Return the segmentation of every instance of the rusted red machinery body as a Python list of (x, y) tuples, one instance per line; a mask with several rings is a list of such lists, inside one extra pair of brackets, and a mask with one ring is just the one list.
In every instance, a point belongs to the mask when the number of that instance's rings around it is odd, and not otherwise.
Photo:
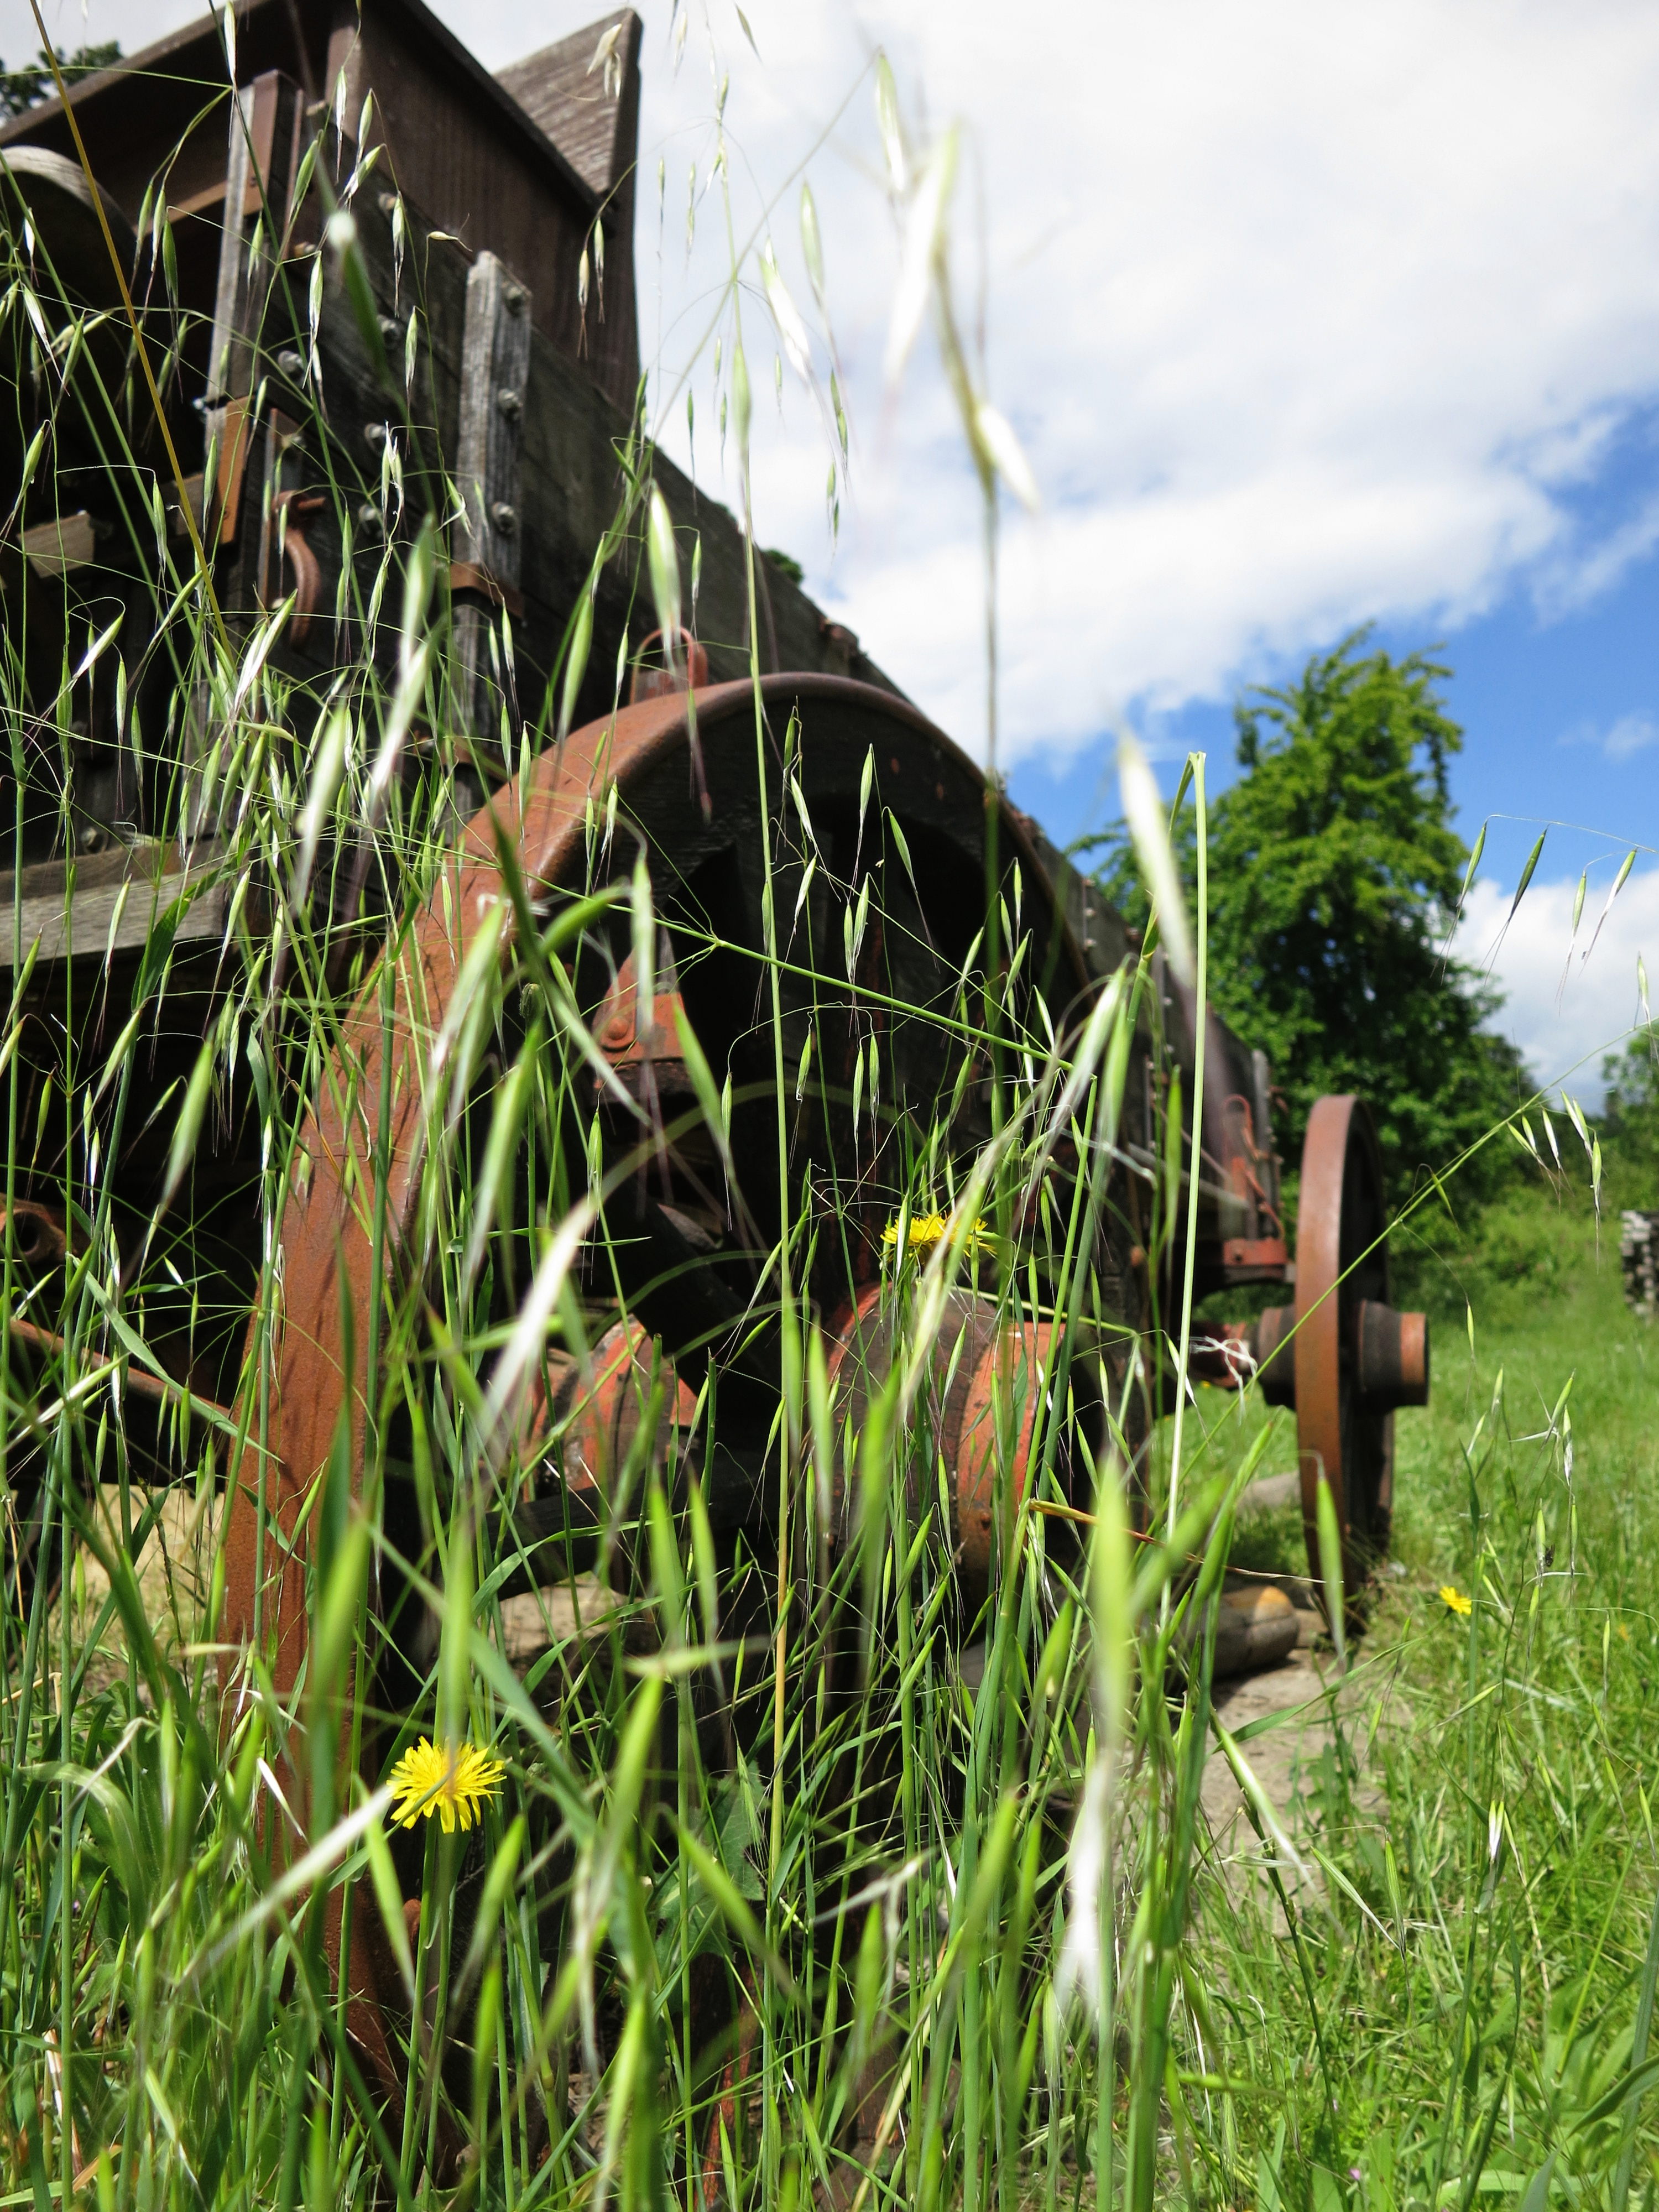
[[(507, 789), (468, 826), (453, 880), (419, 915), (397, 963), (392, 1019), (385, 1018), (377, 982), (367, 986), (343, 1027), (335, 1066), (343, 1079), (326, 1086), (306, 1131), (285, 1220), (285, 1288), (274, 1430), (263, 1485), (258, 1454), (251, 1454), (237, 1491), (228, 1541), (228, 1632), (275, 1640), (274, 1680), (282, 1691), (294, 1686), (304, 1654), (307, 1600), (303, 1553), (285, 1550), (344, 1417), (360, 1465), (365, 1407), (362, 1361), (372, 1304), (383, 1287), (373, 1280), (374, 1228), (357, 1200), (364, 1164), (378, 1149), (387, 1161), (384, 1265), (407, 1267), (425, 1127), (419, 1056), (449, 1004), (475, 933), (507, 896), (499, 857), (504, 847), (536, 895), (567, 885), (586, 858), (590, 796), (614, 781), (625, 794), (665, 763), (681, 774), (690, 756), (685, 696), (669, 694), (627, 708), (576, 733), (541, 757), (521, 805)], [(861, 727), (914, 741), (919, 768), (942, 796), (947, 771), (965, 795), (980, 783), (974, 766), (905, 702), (840, 678), (769, 678), (761, 688), (762, 703), (807, 714), (826, 704), (860, 717)], [(969, 1527), (977, 1529), (992, 1449), (984, 1431), (998, 1342), (990, 1337), (963, 1368), (961, 1429)], [(755, 691), (738, 683), (702, 691), (696, 699), (699, 741), (712, 754), (734, 722), (751, 743)], [(1050, 1342), (1048, 1324), (1035, 1325), (1016, 1358), (1036, 1374)], [(623, 1066), (638, 1042), (631, 1012), (608, 1039)], [(350, 1334), (359, 1371), (347, 1371), (342, 1290), (358, 1319)], [(283, 1540), (274, 1554), (260, 1547), (258, 1504), (263, 1494), (264, 1515)], [(377, 1128), (374, 1107), (383, 1097), (395, 1101), (389, 1129)], [(1036, 1394), (1034, 1383), (1022, 1433), (1028, 1447)], [(1007, 830), (1017, 851), (1024, 838), (1011, 817)]]
[[(235, 1488), (227, 1542), (226, 1641), (266, 1650), (278, 1695), (293, 1694), (306, 1658), (311, 1605), (303, 1523), (343, 1424), (354, 1468), (363, 1465), (369, 1316), (391, 1285), (374, 1279), (375, 1249), (390, 1279), (418, 1264), (416, 1207), (427, 1127), (422, 1066), (477, 935), (508, 899), (503, 851), (536, 901), (582, 881), (594, 796), (615, 786), (636, 819), (665, 777), (683, 789), (690, 757), (687, 698), (672, 693), (647, 699), (576, 732), (539, 760), (520, 801), (509, 787), (469, 824), (450, 875), (416, 918), (396, 960), (389, 1002), (373, 976), (343, 1024), (331, 1074), (305, 1128), (284, 1222), (285, 1273), (271, 1425), (264, 1451), (251, 1448)], [(940, 1340), (946, 1359), (965, 1336), (941, 1438), (957, 1483), (957, 1546), (965, 1577), (983, 1590), (990, 1572), (998, 1413), (1012, 1392), (1014, 1494), (1024, 1487), (1055, 1328), (1048, 1320), (1006, 1329), (992, 1299), (959, 1292)], [(976, 829), (982, 821), (982, 781), (972, 763), (903, 701), (841, 678), (769, 678), (759, 689), (762, 711), (799, 717), (808, 733), (840, 717), (878, 746), (896, 804)], [(602, 1341), (583, 1377), (559, 1354), (531, 1395), (530, 1426), (562, 1417), (563, 1483), (576, 1516), (627, 1455), (647, 1350), (638, 1322), (628, 1320)], [(712, 787), (752, 772), (757, 692), (739, 683), (703, 690), (696, 700), (698, 744)], [(353, 1942), (356, 2033), (377, 2067), (389, 2069), (380, 2024), (386, 1964), (371, 1914), (363, 1911)], [(638, 1065), (645, 1036), (622, 970), (603, 1000), (595, 1036), (621, 1075)], [(862, 1325), (878, 1328), (878, 1285), (863, 1291), (835, 1349), (836, 1376), (857, 1396), (882, 1367), (876, 1346), (860, 1343)], [(827, 823), (840, 786), (854, 785), (863, 763), (854, 749), (828, 747), (801, 769), (807, 801)], [(1055, 915), (1066, 999), (1082, 999), (1089, 979)], [(360, 1196), (377, 1155), (386, 1163), (380, 1237)], [(678, 994), (658, 994), (651, 1034), (673, 1055)], [(1008, 853), (1029, 866), (1035, 911), (1042, 877), (1018, 823), (1007, 817)], [(695, 1401), (664, 1363), (669, 1418), (689, 1428)], [(394, 1101), (389, 1125), (378, 1125), (379, 1101)], [(708, 834), (720, 837), (718, 803)]]
[[(1011, 1516), (1030, 1494), (1043, 1397), (1054, 1370), (1060, 1329), (1051, 1318), (1009, 1322), (989, 1295), (961, 1290), (950, 1293), (929, 1355), (929, 1386), (937, 1399), (934, 1426), (939, 1458), (951, 1476), (951, 1547), (965, 1585), (976, 1601), (988, 1591), (1000, 1545), (995, 1532), (999, 1469), (1008, 1469), (1006, 1510)], [(872, 1392), (887, 1379), (896, 1349), (891, 1297), (875, 1284), (832, 1326), (829, 1379), (842, 1387), (852, 1433), (861, 1433)], [(1073, 1396), (1073, 1420), (1097, 1462), (1105, 1457), (1108, 1432), (1090, 1363), (1079, 1359)], [(1079, 1507), (1086, 1502), (1075, 1465), (1064, 1456), (1067, 1431), (1057, 1474), (1059, 1486)], [(842, 1473), (836, 1504), (837, 1524), (850, 1537), (854, 1504)]]

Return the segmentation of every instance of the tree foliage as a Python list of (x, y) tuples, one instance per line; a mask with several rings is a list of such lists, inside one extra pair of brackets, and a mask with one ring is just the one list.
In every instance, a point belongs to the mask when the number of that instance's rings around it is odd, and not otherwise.
[[(1283, 690), (1252, 687), (1236, 706), (1239, 777), (1209, 805), (1209, 977), (1212, 1003), (1244, 1039), (1267, 1050), (1290, 1109), (1290, 1127), (1277, 1132), (1287, 1159), (1296, 1158), (1310, 1104), (1323, 1092), (1357, 1091), (1375, 1113), (1394, 1196), (1401, 1199), (1427, 1166), (1442, 1170), (1514, 1106), (1524, 1085), (1514, 1050), (1481, 1026), (1499, 1002), (1496, 992), (1442, 951), (1469, 854), (1450, 824), (1448, 766), (1462, 741), (1439, 690), (1450, 670), (1422, 653), (1395, 660), (1359, 631), (1309, 662), (1297, 681)], [(1109, 835), (1100, 886), (1135, 922), (1146, 920), (1147, 903), (1121, 824)], [(1185, 882), (1195, 882), (1195, 815), (1187, 801), (1173, 832)], [(1482, 1189), (1502, 1168), (1484, 1156), (1474, 1174)]]
[[(0, 120), (10, 120), (56, 93), (50, 59), (43, 47), (33, 64), (9, 70), (0, 60)], [(67, 56), (61, 48), (56, 49), (56, 58), (64, 82), (71, 85), (121, 59), (120, 42), (113, 40), (81, 46)]]
[(1630, 1039), (1620, 1054), (1605, 1057), (1601, 1065), (1606, 1098), (1599, 1130), (1608, 1160), (1610, 1194), (1613, 1204), (1649, 1209), (1659, 1206), (1659, 1029), (1649, 1024)]

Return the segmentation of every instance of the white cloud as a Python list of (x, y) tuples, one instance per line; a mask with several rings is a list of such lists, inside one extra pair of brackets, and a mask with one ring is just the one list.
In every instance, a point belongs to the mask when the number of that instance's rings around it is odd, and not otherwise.
[[(641, 331), (673, 382), (716, 300), (726, 246), (718, 185), (701, 201), (695, 251), (684, 255), (687, 167), (711, 160), (713, 85), (726, 70), (737, 236), (772, 234), (795, 299), (811, 298), (796, 239), (797, 165), (810, 168), (823, 228), (837, 339), (858, 445), (836, 562), (825, 543), (822, 428), (793, 380), (778, 423), (759, 292), (744, 303), (756, 388), (757, 530), (790, 549), (890, 672), (967, 743), (982, 743), (981, 581), (975, 496), (941, 378), (924, 343), (895, 408), (882, 396), (881, 357), (897, 262), (866, 70), (878, 44), (891, 52), (907, 114), (963, 118), (968, 131), (954, 212), (959, 300), (974, 318), (982, 248), (991, 393), (1016, 429), (1048, 504), (1036, 520), (1011, 513), (1003, 546), (1004, 753), (1080, 745), (1125, 702), (1156, 708), (1226, 693), (1239, 678), (1371, 616), (1455, 624), (1524, 580), (1548, 611), (1604, 588), (1659, 538), (1659, 502), (1632, 494), (1599, 539), (1575, 521), (1572, 495), (1606, 474), (1620, 434), (1659, 386), (1659, 12), (1646, 0), (1398, 0), (1389, 9), (1332, 9), (1322, 0), (1185, 0), (1181, 8), (1064, 0), (1030, 15), (977, 0), (753, 0), (758, 62), (723, 8), (714, 62), (700, 9), (679, 75), (671, 68), (668, 0), (646, 0), (640, 251)], [(580, 25), (599, 0), (439, 0), (439, 10), (493, 67)], [(140, 37), (179, 0), (58, 0), (67, 35)], [(714, 472), (714, 409), (708, 359), (696, 370), (701, 470)], [(684, 452), (683, 396), (664, 418), (665, 441)], [(660, 155), (667, 187), (659, 260), (655, 184)]]
[(1453, 947), (1458, 957), (1490, 972), (1504, 993), (1506, 1001), (1493, 1025), (1513, 1041), (1540, 1085), (1561, 1085), (1587, 1105), (1598, 1105), (1602, 1093), (1601, 1062), (1642, 1018), (1638, 975), (1638, 959), (1644, 961), (1651, 982), (1659, 986), (1659, 868), (1632, 874), (1595, 936), (1612, 876), (1588, 891), (1575, 945), (1571, 919), (1578, 878), (1533, 882), (1507, 930), (1504, 929), (1513, 891), (1484, 878), (1474, 886)]
[(1589, 548), (1569, 542), (1557, 556), (1546, 562), (1536, 580), (1534, 592), (1540, 611), (1548, 619), (1573, 612), (1617, 585), (1632, 567), (1649, 555), (1659, 541), (1659, 497), (1649, 497), (1640, 504), (1636, 513)]
[[(1659, 528), (1645, 510), (1596, 544), (1581, 543), (1570, 501), (1606, 466), (1617, 433), (1659, 380), (1659, 150), (1647, 123), (1659, 84), (1659, 19), (1649, 7), (1409, 0), (1390, 11), (1334, 11), (1307, 0), (1255, 10), (1206, 0), (1175, 10), (1060, 3), (1028, 38), (989, 0), (817, 9), (763, 0), (751, 12), (767, 77), (734, 40), (730, 114), (756, 178), (773, 185), (878, 41), (890, 49), (908, 105), (968, 118), (969, 156), (957, 202), (958, 283), (970, 298), (982, 205), (992, 389), (1019, 434), (1049, 504), (1035, 521), (1011, 513), (1003, 544), (1004, 749), (1070, 749), (1097, 733), (1115, 707), (1224, 695), (1243, 673), (1373, 616), (1456, 621), (1528, 575), (1560, 605), (1610, 584)], [(878, 659), (969, 742), (982, 732), (981, 580), (974, 500), (938, 375), (919, 361), (894, 414), (878, 394), (879, 354), (896, 262), (867, 94), (861, 89), (814, 176), (861, 447), (833, 588)], [(792, 393), (787, 437), (773, 435), (760, 476), (770, 538), (793, 543), (823, 586), (822, 468), (804, 405)], [(647, 135), (683, 124), (706, 93), (690, 61), (673, 92), (658, 38), (647, 41)], [(774, 219), (786, 264), (793, 191)], [(684, 223), (670, 183), (669, 235)]]
[(1659, 720), (1650, 712), (1644, 710), (1625, 714), (1603, 729), (1589, 721), (1581, 722), (1564, 734), (1562, 744), (1593, 745), (1612, 761), (1623, 761), (1659, 742)]

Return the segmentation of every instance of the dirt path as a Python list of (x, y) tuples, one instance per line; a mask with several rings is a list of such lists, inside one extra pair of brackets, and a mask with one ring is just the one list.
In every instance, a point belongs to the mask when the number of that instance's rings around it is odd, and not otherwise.
[[(1214, 1710), (1219, 1721), (1236, 1737), (1257, 1722), (1271, 1723), (1242, 1744), (1241, 1751), (1292, 1845), (1305, 1844), (1340, 1796), (1364, 1820), (1381, 1814), (1384, 1799), (1369, 1765), (1375, 1732), (1381, 1724), (1397, 1725), (1405, 1715), (1385, 1635), (1375, 1635), (1350, 1654), (1350, 1672), (1344, 1677), (1329, 1647), (1312, 1648), (1306, 1643), (1277, 1667), (1215, 1686)], [(1262, 1851), (1241, 1789), (1224, 1755), (1217, 1750), (1206, 1763), (1200, 1798), (1210, 1830), (1213, 1862), (1230, 1885), (1261, 1869)], [(1331, 1712), (1333, 1692), (1348, 1755), (1358, 1765), (1341, 1789)], [(1292, 1887), (1318, 1881), (1317, 1868), (1296, 1875)]]
[[(1334, 1656), (1299, 1648), (1277, 1667), (1217, 1686), (1213, 1708), (1219, 1721), (1235, 1737), (1248, 1725), (1275, 1713), (1287, 1716), (1281, 1724), (1246, 1742), (1242, 1753), (1292, 1839), (1302, 1823), (1301, 1800), (1315, 1768), (1332, 1741), (1326, 1680), (1334, 1678)], [(1224, 1860), (1258, 1856), (1259, 1847), (1242, 1791), (1224, 1756), (1217, 1751), (1206, 1764), (1201, 1798), (1217, 1855)]]

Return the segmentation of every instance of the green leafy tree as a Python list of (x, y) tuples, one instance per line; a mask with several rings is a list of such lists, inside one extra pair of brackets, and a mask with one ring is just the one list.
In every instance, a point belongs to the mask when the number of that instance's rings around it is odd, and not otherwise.
[[(1394, 1196), (1402, 1198), (1426, 1166), (1441, 1170), (1509, 1111), (1527, 1090), (1514, 1049), (1481, 1027), (1499, 1002), (1497, 993), (1442, 951), (1469, 854), (1449, 824), (1449, 763), (1462, 742), (1438, 690), (1450, 671), (1421, 653), (1397, 659), (1369, 647), (1364, 629), (1309, 663), (1297, 681), (1284, 690), (1252, 687), (1236, 707), (1239, 778), (1209, 806), (1209, 979), (1213, 1004), (1244, 1039), (1267, 1050), (1290, 1108), (1291, 1128), (1278, 1132), (1287, 1158), (1296, 1158), (1310, 1104), (1324, 1091), (1358, 1091), (1375, 1113)], [(1109, 834), (1100, 886), (1135, 921), (1148, 908), (1121, 826)], [(1194, 881), (1195, 818), (1188, 801), (1174, 829), (1184, 881)], [(1491, 1146), (1473, 1172), (1481, 1192), (1509, 1165)]]
[[(43, 48), (33, 64), (8, 70), (0, 60), (0, 120), (10, 120), (55, 93), (51, 62)], [(82, 46), (68, 56), (60, 49), (56, 50), (56, 58), (65, 82), (71, 85), (121, 59), (121, 48), (118, 40)]]
[(1649, 1210), (1659, 1206), (1659, 1029), (1649, 1025), (1631, 1039), (1621, 1054), (1602, 1059), (1605, 1103), (1599, 1130), (1607, 1159), (1608, 1194), (1613, 1205)]

